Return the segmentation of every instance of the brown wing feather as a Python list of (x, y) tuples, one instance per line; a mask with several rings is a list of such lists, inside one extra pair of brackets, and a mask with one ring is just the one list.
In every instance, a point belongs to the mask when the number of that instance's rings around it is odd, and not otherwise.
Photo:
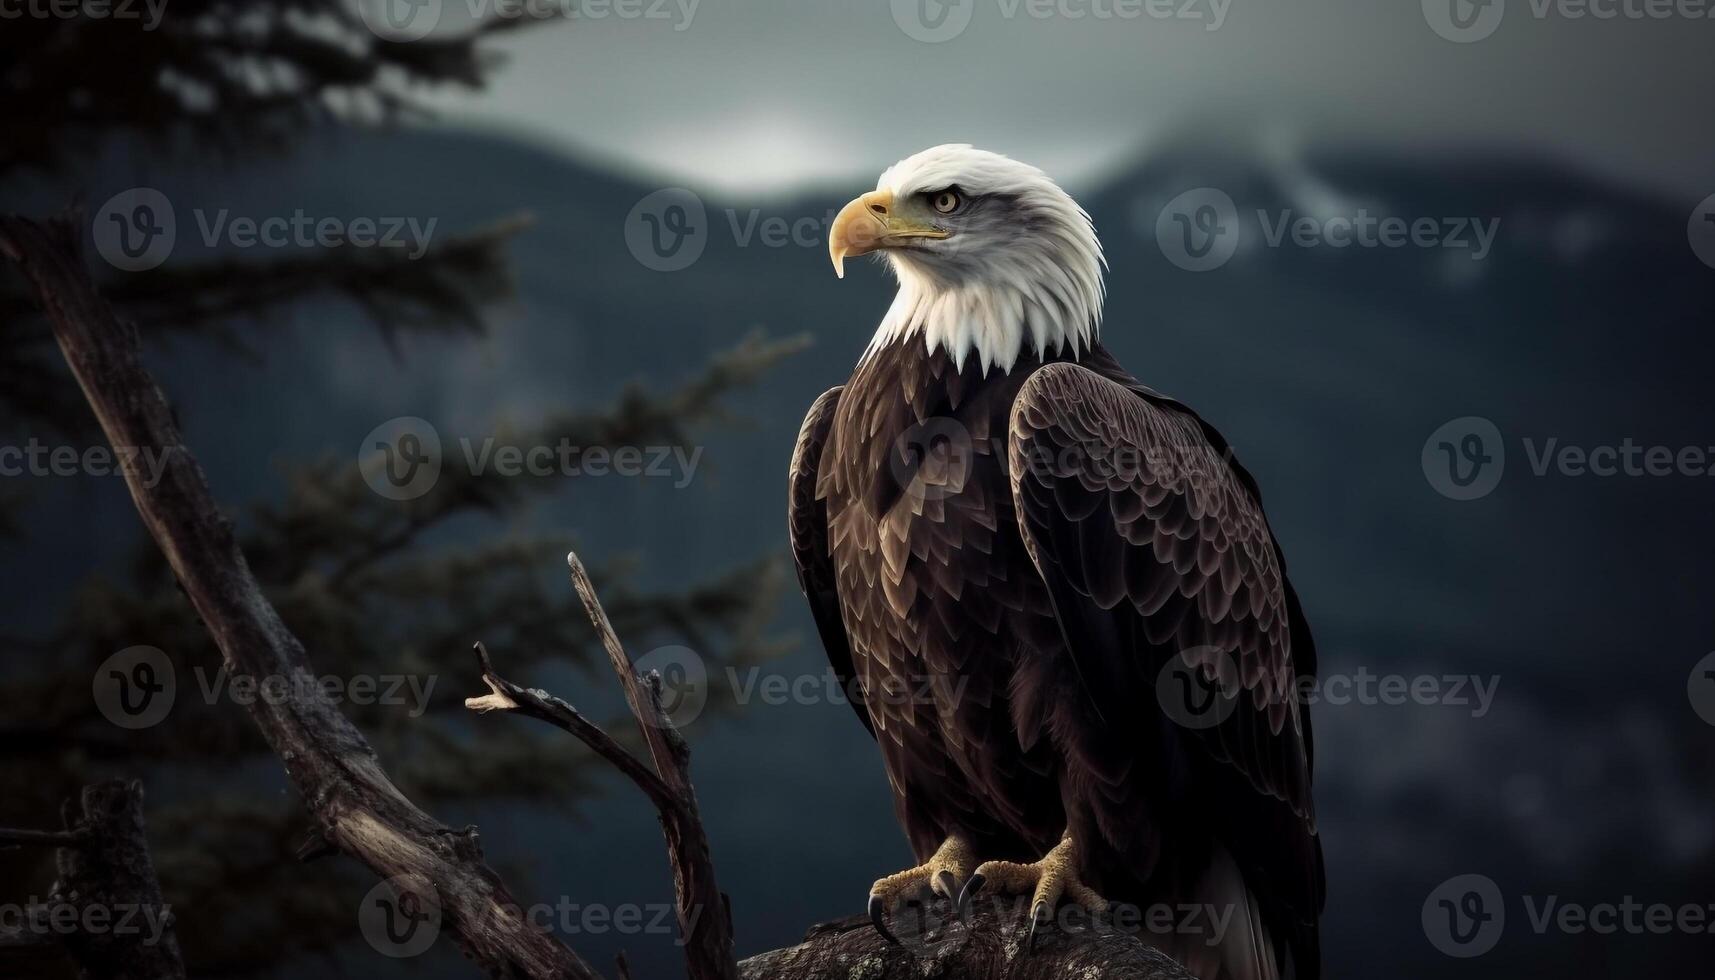
[(874, 727), (858, 684), (854, 683), (853, 655), (841, 612), (829, 547), (827, 504), (817, 493), (818, 471), (843, 386), (830, 389), (816, 399), (803, 421), (789, 468), (788, 509), (788, 533), (799, 582), (809, 604), (832, 669), (861, 721), (873, 736)]
[[(1302, 976), (1315, 971), (1315, 921), (1322, 902), (1322, 865), (1310, 788), (1311, 739), (1307, 714), (1292, 695), (1298, 679), (1314, 670), (1312, 647), (1253, 484), (1210, 428), (1189, 411), (1126, 380), (1116, 380), (1074, 363), (1047, 364), (1030, 377), (1014, 402), (1009, 439), (1009, 460), (1017, 518), (1031, 558), (1050, 590), (1059, 620), (1094, 709), (1091, 725), (1139, 711), (1159, 711), (1155, 684), (1172, 657), (1180, 657), (1238, 684), (1236, 705), (1220, 723), (1188, 727), (1185, 741), (1200, 746), (1207, 804), (1248, 877), (1284, 910)], [(1309, 663), (1294, 660), (1300, 645)]]

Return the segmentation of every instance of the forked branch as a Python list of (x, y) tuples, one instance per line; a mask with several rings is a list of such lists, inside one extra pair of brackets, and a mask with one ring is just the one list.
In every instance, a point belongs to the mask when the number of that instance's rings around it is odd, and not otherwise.
[(644, 763), (570, 704), (543, 691), (525, 688), (497, 675), (485, 646), (476, 644), (479, 667), (491, 693), (466, 699), (466, 707), (479, 712), (508, 711), (542, 720), (572, 734), (624, 774), (653, 802), (660, 817), (674, 879), (677, 906), (690, 980), (737, 980), (730, 913), (716, 882), (709, 845), (689, 773), (689, 747), (662, 706), (660, 674), (639, 675), (611, 625), (581, 561), (572, 553), (568, 558), (572, 581), (604, 646), (650, 754), (650, 764)]

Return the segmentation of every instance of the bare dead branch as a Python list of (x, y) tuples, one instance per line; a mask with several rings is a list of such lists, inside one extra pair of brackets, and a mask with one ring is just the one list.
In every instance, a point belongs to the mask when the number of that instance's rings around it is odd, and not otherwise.
[(524, 688), (497, 675), (486, 648), (479, 642), (475, 647), (482, 678), (491, 693), (466, 700), (466, 707), (479, 712), (510, 711), (547, 722), (572, 734), (632, 780), (655, 804), (663, 829), (674, 879), (681, 932), (685, 939), (688, 976), (693, 980), (737, 980), (730, 911), (715, 879), (710, 850), (689, 773), (689, 747), (661, 706), (660, 676), (639, 677), (605, 613), (586, 570), (575, 554), (567, 555), (572, 581), (605, 648), (651, 756), (653, 771), (570, 704), (543, 691)]
[(1056, 928), (1038, 936), (1033, 950), (1026, 950), (1025, 932), (1029, 924), (1029, 903), (977, 898), (960, 921), (940, 898), (927, 908), (922, 929), (901, 931), (901, 946), (884, 941), (864, 914), (812, 927), (800, 945), (753, 956), (739, 963), (742, 980), (908, 980), (932, 976), (958, 980), (1051, 980), (1193, 980), (1176, 961), (1127, 932), (1110, 927), (1063, 930)]
[(737, 980), (730, 911), (715, 878), (711, 851), (689, 772), (690, 748), (660, 704), (660, 675), (652, 673), (648, 681), (639, 676), (603, 609), (586, 569), (574, 552), (566, 556), (572, 581), (601, 640), (650, 753), (656, 772), (679, 805), (661, 811), (661, 821), (674, 878), (681, 929), (685, 937), (687, 963), (691, 980)]
[(550, 723), (575, 736), (634, 782), (662, 810), (679, 808), (681, 803), (661, 779), (607, 733), (568, 703), (541, 690), (523, 688), (499, 676), (495, 671), (486, 647), (480, 642), (474, 645), (483, 678), (491, 690), (491, 694), (465, 699), (466, 707), (480, 713), (496, 710), (513, 712)]
[(111, 445), (153, 451), (166, 461), (158, 481), (150, 485), (140, 473), (126, 473), (126, 482), (143, 521), (220, 650), (234, 679), (283, 678), (298, 695), (283, 699), (256, 699), (249, 712), (328, 840), (384, 878), (404, 876), (433, 885), (444, 923), (457, 936), (467, 955), (492, 976), (593, 980), (599, 975), (563, 943), (526, 922), (519, 905), (496, 874), (484, 864), (475, 830), (454, 831), (420, 810), (393, 785), (364, 737), (310, 679), (316, 676), (298, 639), (287, 629), (251, 573), (226, 518), (218, 510), (199, 464), (185, 448), (167, 400), (142, 364), (136, 330), (123, 323), (95, 289), (79, 251), (76, 225), (63, 219), (43, 225), (14, 216), (0, 217), (0, 252), (12, 260), (32, 284), (63, 353)]

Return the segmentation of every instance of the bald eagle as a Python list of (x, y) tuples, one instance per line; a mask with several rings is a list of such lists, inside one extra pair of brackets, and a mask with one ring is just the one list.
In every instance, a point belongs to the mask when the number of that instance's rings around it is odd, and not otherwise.
[[(837, 273), (851, 255), (882, 254), (898, 280), (898, 292), (848, 381), (816, 398), (803, 423), (789, 469), (789, 535), (801, 584), (833, 668), (880, 749), (898, 818), (920, 865), (875, 882), (868, 906), (881, 934), (901, 901), (931, 891), (963, 906), (978, 892), (1029, 896), (1031, 939), (1061, 901), (1104, 912), (1111, 902), (1207, 912), (1201, 923), (1143, 933), (1201, 978), (1317, 978), (1324, 869), (1311, 795), (1312, 743), (1309, 713), (1296, 694), (1315, 671), (1315, 647), (1252, 478), (1236, 461), (1223, 437), (1188, 408), (1134, 380), (1099, 342), (1106, 263), (1088, 213), (1039, 169), (962, 144), (933, 147), (899, 162), (835, 217), (828, 246)], [(1173, 709), (1175, 676), (1203, 688), (1199, 714)]]

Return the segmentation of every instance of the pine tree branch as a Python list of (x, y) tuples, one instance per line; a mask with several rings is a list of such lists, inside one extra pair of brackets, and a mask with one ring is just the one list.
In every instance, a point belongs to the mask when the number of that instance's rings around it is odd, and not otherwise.
[(476, 230), (434, 242), (418, 257), (389, 249), (363, 250), (320, 248), (266, 260), (224, 258), (181, 267), (169, 266), (116, 279), (104, 286), (103, 295), (136, 317), (142, 329), (152, 335), (217, 330), (219, 338), (249, 353), (243, 337), (221, 325), (238, 317), (268, 321), (282, 311), (319, 294), (336, 294), (365, 309), (391, 345), (405, 332), (461, 331), (475, 335), (483, 331), (482, 307), (510, 295), (513, 288), (503, 246), (534, 222), (530, 214), (517, 214)]
[[(529, 11), (496, 10), (461, 34), (406, 41), (386, 40), (368, 28), (351, 0), (290, 0), (269, 4), (233, 3), (228, 0), (171, 0), (158, 24), (146, 30), (138, 19), (89, 15), (10, 18), (0, 38), (0, 114), (17, 138), (0, 141), (0, 176), (16, 169), (48, 170), (101, 147), (102, 137), (118, 132), (135, 133), (170, 149), (187, 148), (234, 157), (259, 150), (286, 152), (296, 134), (320, 125), (422, 119), (430, 115), (415, 94), (424, 87), (480, 88), (501, 59), (481, 42), (495, 34), (563, 17), (557, 4), (528, 5)], [(127, 5), (140, 13), (145, 3)]]

